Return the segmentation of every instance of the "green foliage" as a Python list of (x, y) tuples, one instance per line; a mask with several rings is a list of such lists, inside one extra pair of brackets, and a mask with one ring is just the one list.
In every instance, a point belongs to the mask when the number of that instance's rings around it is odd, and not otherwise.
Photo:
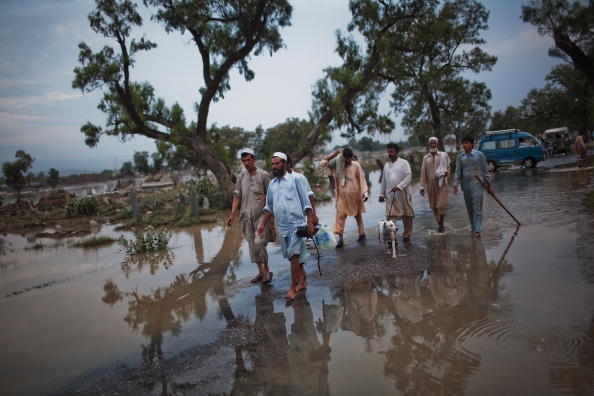
[(522, 101), (520, 106), (516, 107), (509, 106), (505, 111), (494, 112), (489, 130), (516, 128), (538, 134), (547, 129), (566, 125), (571, 131), (588, 131), (594, 129), (594, 89), (588, 84), (585, 75), (570, 65), (556, 65), (546, 77), (547, 83), (544, 88), (531, 90)]
[(120, 175), (125, 177), (129, 177), (134, 176), (134, 169), (132, 163), (133, 162), (128, 161), (123, 163), (120, 169)]
[(23, 150), (17, 150), (15, 154), (16, 161), (10, 162), (4, 162), (2, 167), (4, 176), (4, 182), (17, 193), (17, 200), (20, 199), (20, 191), (30, 182), (30, 176), (25, 174), (31, 167), (34, 160), (32, 157)]
[(147, 151), (143, 151), (141, 152), (134, 152), (133, 159), (134, 164), (134, 168), (137, 172), (145, 174), (148, 174), (150, 170), (149, 162), (148, 161), (149, 155)]
[(225, 205), (220, 190), (210, 177), (205, 176), (198, 179), (187, 182), (188, 196), (190, 192), (190, 189), (194, 189), (198, 196), (207, 197), (211, 208), (218, 209), (224, 209)]
[[(213, 1), (191, 0), (145, 0), (141, 2), (153, 13), (152, 18), (163, 26), (167, 34), (176, 31), (183, 37), (190, 36), (202, 61), (201, 72), (196, 74), (204, 83), (199, 90), (195, 121), (187, 121), (183, 109), (176, 103), (166, 107), (165, 101), (156, 95), (154, 87), (148, 82), (135, 82), (133, 76), (133, 67), (140, 53), (155, 48), (156, 44), (143, 37), (134, 37), (142, 28), (143, 21), (137, 8), (137, 3), (130, 0), (96, 0), (96, 8), (89, 16), (91, 30), (111, 41), (98, 51), (83, 42), (79, 44), (79, 65), (74, 70), (73, 87), (85, 93), (100, 89), (104, 95), (97, 107), (106, 114), (105, 126), (88, 123), (81, 127), (87, 146), (96, 146), (103, 135), (117, 136), (123, 141), (134, 135), (142, 135), (165, 143), (168, 151), (214, 173), (228, 202), (231, 195), (231, 174), (222, 142), (208, 138), (208, 117), (211, 104), (221, 99), (230, 88), (230, 73), (235, 67), (248, 82), (255, 75), (248, 65), (249, 58), (267, 52), (271, 55), (284, 46), (279, 29), (290, 25), (291, 7), (287, 0), (231, 0)], [(183, 166), (171, 156), (166, 159), (171, 167)]]
[(118, 240), (118, 242), (125, 251), (127, 255), (134, 255), (144, 253), (149, 253), (159, 251), (166, 250), (170, 239), (172, 235), (171, 231), (164, 229), (156, 231), (150, 226), (148, 226), (146, 232), (142, 233), (136, 230), (133, 231), (134, 236), (134, 240), (128, 240), (123, 237), (123, 234)]
[[(314, 122), (295, 118), (290, 118), (283, 122), (266, 130), (264, 137), (260, 146), (256, 147), (258, 157), (264, 159), (269, 159), (273, 153), (278, 151), (282, 152), (289, 153), (303, 149), (306, 144), (306, 138), (308, 134), (314, 126)], [(331, 140), (331, 135), (326, 131), (320, 135), (317, 141), (318, 144), (323, 144)]]
[(594, 89), (594, 34), (594, 4), (592, 0), (587, 1), (573, 0), (530, 0), (526, 5), (522, 6), (522, 17), (524, 22), (528, 22), (537, 27), (539, 34), (552, 36), (555, 46), (549, 49), (549, 55), (563, 60), (568, 63), (572, 63), (586, 78)]
[(54, 168), (50, 168), (48, 174), (47, 183), (52, 187), (54, 187), (58, 184), (59, 180), (59, 172), (58, 170)]
[(92, 196), (87, 196), (74, 199), (68, 201), (65, 207), (67, 215), (71, 217), (81, 216), (85, 216), (95, 214), (99, 212), (100, 206), (99, 202), (97, 198)]

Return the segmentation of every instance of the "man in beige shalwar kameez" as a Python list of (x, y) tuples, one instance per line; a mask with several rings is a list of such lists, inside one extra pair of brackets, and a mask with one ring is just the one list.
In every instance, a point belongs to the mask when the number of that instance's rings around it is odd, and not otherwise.
[(364, 203), (368, 198), (368, 188), (363, 171), (359, 163), (353, 159), (353, 152), (349, 147), (342, 150), (337, 150), (323, 159), (321, 163), (321, 168), (325, 170), (330, 169), (334, 177), (336, 189), (336, 217), (334, 233), (338, 235), (339, 240), (335, 248), (342, 248), (344, 245), (343, 236), (346, 219), (347, 216), (354, 216), (357, 223), (359, 236), (358, 241), (365, 241), (365, 236), (362, 215), (365, 211)]
[(412, 205), (412, 197), (410, 191), (410, 184), (412, 177), (412, 173), (410, 165), (405, 159), (398, 157), (399, 149), (398, 145), (390, 142), (387, 146), (388, 161), (384, 164), (379, 198), (379, 202), (386, 202), (386, 220), (397, 220), (402, 219), (404, 227), (403, 238), (403, 242), (408, 242), (412, 233), (414, 212)]
[(448, 203), (448, 194), (447, 177), (449, 173), (450, 161), (449, 156), (444, 152), (438, 151), (438, 139), (432, 136), (429, 140), (429, 145), (430, 153), (424, 156), (421, 170), (420, 189), (420, 193), (423, 197), (427, 192), (427, 196), (431, 208), (438, 224), (438, 232), (441, 233), (445, 232), (444, 221)]

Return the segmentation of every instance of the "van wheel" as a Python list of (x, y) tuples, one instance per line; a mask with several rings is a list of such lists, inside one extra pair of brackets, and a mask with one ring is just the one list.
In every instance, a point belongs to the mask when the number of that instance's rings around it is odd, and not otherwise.
[(534, 158), (530, 157), (528, 157), (523, 161), (522, 166), (524, 166), (526, 168), (533, 168), (536, 166), (537, 162)]
[(488, 166), (488, 171), (491, 172), (495, 172), (497, 169), (497, 163), (495, 161), (489, 160), (488, 162), (487, 160)]

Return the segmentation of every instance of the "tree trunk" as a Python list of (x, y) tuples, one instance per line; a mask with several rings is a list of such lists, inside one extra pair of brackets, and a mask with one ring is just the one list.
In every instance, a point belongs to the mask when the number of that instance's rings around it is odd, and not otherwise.
[(222, 194), (224, 202), (226, 207), (231, 207), (234, 187), (234, 178), (229, 167), (217, 154), (212, 146), (201, 140), (195, 138), (192, 142), (192, 147), (195, 157), (190, 160), (195, 163), (202, 165), (213, 173), (218, 183), (219, 188)]
[[(442, 129), (441, 114), (439, 108), (432, 95), (428, 87), (424, 83), (423, 88), (424, 95), (426, 99), (430, 110), (434, 135), (438, 140), (438, 146), (440, 150), (444, 150)], [(424, 143), (427, 144), (427, 142)]]

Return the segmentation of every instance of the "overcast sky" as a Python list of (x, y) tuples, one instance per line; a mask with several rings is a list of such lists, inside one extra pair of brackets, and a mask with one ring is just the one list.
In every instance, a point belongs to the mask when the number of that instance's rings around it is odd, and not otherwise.
[[(102, 137), (98, 147), (92, 149), (85, 146), (80, 126), (88, 121), (102, 124), (105, 116), (95, 108), (101, 96), (99, 92), (85, 95), (71, 88), (74, 68), (77, 64), (78, 43), (83, 40), (96, 51), (104, 42), (89, 29), (87, 16), (94, 6), (93, 0), (0, 0), (0, 162), (13, 161), (16, 149), (23, 149), (35, 158), (34, 171), (41, 171), (51, 167), (90, 170), (112, 169), (131, 159), (134, 151), (155, 151), (154, 141), (138, 136), (123, 144), (113, 137)], [(286, 46), (271, 57), (266, 54), (251, 60), (250, 64), (256, 74), (255, 79), (247, 83), (235, 73), (231, 80), (231, 88), (223, 100), (211, 106), (209, 124), (238, 126), (250, 130), (260, 125), (267, 129), (291, 117), (306, 118), (311, 102), (311, 85), (322, 76), (323, 67), (339, 64), (339, 57), (334, 53), (336, 29), (344, 29), (350, 18), (347, 0), (290, 0), (293, 7), (292, 26), (281, 31)], [(492, 71), (469, 77), (485, 82), (494, 95), (491, 104), (495, 111), (510, 105), (517, 106), (530, 89), (544, 87), (544, 76), (557, 61), (546, 56), (553, 39), (539, 36), (533, 26), (522, 22), (520, 16), (522, 0), (489, 0), (483, 2), (490, 11), (489, 28), (483, 35), (487, 42), (483, 49), (499, 58)], [(167, 35), (160, 26), (146, 18), (142, 30), (137, 32), (158, 43), (159, 47), (139, 57), (131, 77), (138, 81), (148, 81), (155, 87), (157, 95), (170, 104), (177, 101), (185, 108), (187, 120), (195, 117), (193, 110), (201, 84), (199, 55), (187, 36), (183, 37), (176, 33)], [(392, 136), (380, 139), (403, 140), (402, 128), (398, 125)]]

